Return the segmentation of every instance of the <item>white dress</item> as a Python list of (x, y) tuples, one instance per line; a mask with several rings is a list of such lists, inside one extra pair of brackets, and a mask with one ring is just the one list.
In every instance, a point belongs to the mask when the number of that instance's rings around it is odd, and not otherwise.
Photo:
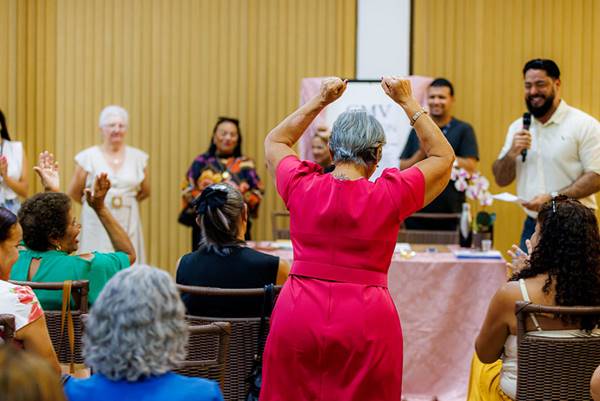
[[(139, 207), (136, 196), (145, 177), (144, 171), (148, 161), (148, 156), (145, 152), (132, 147), (126, 146), (124, 160), (120, 169), (114, 172), (107, 162), (99, 146), (93, 146), (78, 153), (75, 158), (76, 163), (87, 173), (85, 188), (92, 188), (96, 176), (101, 173), (107, 173), (111, 184), (111, 188), (106, 197), (105, 203), (115, 218), (125, 230), (132, 242), (136, 252), (136, 263), (142, 264), (146, 262), (142, 226), (140, 218)], [(82, 204), (80, 243), (79, 252), (83, 253), (95, 251), (102, 252), (114, 252), (114, 248), (107, 233), (96, 214), (83, 197)]]
[[(0, 154), (6, 157), (8, 162), (8, 166), (7, 173), (10, 178), (17, 181), (21, 179), (23, 164), (23, 147), (22, 142), (3, 139), (0, 148)], [(16, 214), (20, 208), (20, 203), (18, 195), (4, 183), (2, 178), (0, 176), (0, 205), (10, 210)]]

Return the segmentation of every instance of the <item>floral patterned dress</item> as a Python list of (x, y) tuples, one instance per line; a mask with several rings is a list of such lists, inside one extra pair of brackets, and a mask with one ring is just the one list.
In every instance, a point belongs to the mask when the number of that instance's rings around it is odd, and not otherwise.
[[(187, 173), (184, 188), (190, 192), (194, 198), (198, 196), (206, 186), (216, 183), (223, 182), (233, 185), (238, 188), (242, 194), (245, 202), (248, 206), (248, 210), (250, 218), (256, 218), (258, 215), (258, 210), (264, 191), (263, 185), (257, 173), (253, 160), (245, 156), (224, 158), (220, 158), (207, 152), (196, 157), (192, 163)], [(187, 210), (190, 215), (188, 221), (193, 228), (192, 237), (192, 246), (194, 250), (197, 248), (200, 237), (200, 230), (193, 222), (195, 215), (193, 211), (188, 208), (188, 203), (184, 201), (182, 215)], [(250, 232), (250, 224), (247, 231)], [(183, 222), (180, 217), (180, 222)]]
[[(0, 314), (7, 314), (14, 315), (15, 319), (15, 330), (17, 331), (38, 319), (44, 314), (34, 293), (30, 287), (16, 285), (0, 279)], [(0, 338), (2, 334), (0, 331)]]

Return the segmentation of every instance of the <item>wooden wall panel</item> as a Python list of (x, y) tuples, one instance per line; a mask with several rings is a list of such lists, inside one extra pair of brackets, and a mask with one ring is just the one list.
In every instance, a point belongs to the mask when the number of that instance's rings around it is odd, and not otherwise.
[(336, 75), (354, 78), (356, 4), (354, 0), (136, 0), (0, 0), (0, 54), (11, 61), (0, 66), (0, 106), (9, 108), (10, 119), (18, 126), (30, 157), (45, 148), (55, 152), (61, 163), (64, 189), (71, 179), (75, 153), (101, 141), (97, 126), (98, 114), (108, 104), (122, 104), (131, 114), (127, 142), (149, 153), (152, 195), (141, 207), (149, 262), (173, 272), (176, 259), (189, 249), (190, 233), (176, 222), (180, 206), (180, 184), (192, 159), (208, 147), (214, 122), (221, 115), (238, 117), (241, 123), (244, 153), (254, 158), (267, 189), (253, 233), (257, 239), (270, 238), (270, 211), (282, 208), (271, 179), (266, 173), (262, 142), (267, 132), (298, 105), (300, 80), (304, 77)]
[[(600, 81), (598, 77), (600, 64), (600, 2), (591, 0), (414, 0), (412, 74), (431, 76), (445, 76), (453, 82), (456, 92), (456, 116), (473, 124), (480, 147), (480, 170), (493, 182), (491, 166), (503, 145), (508, 125), (526, 110), (523, 98), (522, 68), (526, 61), (537, 57), (554, 59), (561, 69), (562, 95), (566, 102), (596, 117), (600, 118)], [(503, 251), (519, 238), (525, 214), (515, 205), (497, 202), (490, 209), (497, 213), (496, 246)], [(505, 191), (492, 184), (492, 192)], [(507, 189), (515, 192), (514, 184)]]

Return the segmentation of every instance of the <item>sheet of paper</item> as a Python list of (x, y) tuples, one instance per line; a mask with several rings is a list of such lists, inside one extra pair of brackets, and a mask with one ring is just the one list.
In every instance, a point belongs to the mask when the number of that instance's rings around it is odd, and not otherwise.
[(491, 195), (493, 199), (507, 202), (518, 203), (520, 204), (525, 202), (524, 200), (520, 198), (513, 194), (507, 192), (503, 192), (503, 193)]

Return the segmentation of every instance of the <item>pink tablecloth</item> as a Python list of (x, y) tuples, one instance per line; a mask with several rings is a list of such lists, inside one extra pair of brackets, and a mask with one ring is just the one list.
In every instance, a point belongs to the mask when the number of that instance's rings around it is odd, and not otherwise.
[[(495, 291), (506, 281), (504, 261), (479, 259), (465, 260), (456, 259), (452, 253), (420, 253), (408, 260), (395, 253), (389, 272), (388, 288), (398, 310), (403, 330), (404, 346), (403, 397), (410, 401), (432, 400), (434, 396), (440, 401), (465, 401), (468, 383), (470, 363), (474, 350), (474, 341), (485, 316), (488, 304)], [(276, 250), (267, 252), (292, 262), (292, 250)]]

